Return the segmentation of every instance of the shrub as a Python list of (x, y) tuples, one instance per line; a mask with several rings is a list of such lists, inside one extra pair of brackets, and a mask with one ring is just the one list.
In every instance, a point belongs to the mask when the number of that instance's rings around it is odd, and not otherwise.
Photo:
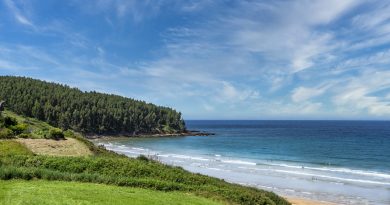
[(14, 138), (14, 134), (13, 134), (12, 130), (11, 130), (7, 128), (2, 128), (4, 129), (0, 129), (0, 139), (9, 139)]
[(21, 138), (26, 138), (24, 139), (29, 138), (34, 138), (30, 135), (32, 134), (23, 133), (21, 134), (20, 134), (16, 137)]
[(67, 137), (74, 137), (75, 136), (74, 132), (70, 130), (67, 130), (63, 132), (64, 136)]
[(17, 125), (17, 120), (14, 118), (8, 116), (4, 118), (4, 125), (5, 127), (9, 127), (12, 126)]
[(137, 158), (138, 160), (145, 161), (149, 161), (149, 158), (147, 156), (143, 155), (139, 155)]
[(17, 124), (15, 125), (9, 126), (9, 129), (11, 129), (15, 135), (18, 135), (22, 133), (27, 129), (28, 125), (23, 123), (19, 123), (21, 124)]
[(51, 129), (49, 132), (48, 136), (46, 136), (46, 138), (58, 140), (60, 139), (64, 139), (64, 134), (62, 130), (57, 128), (53, 128), (55, 129)]
[(2, 115), (1, 114), (0, 112), (0, 128), (4, 127), (4, 119)]

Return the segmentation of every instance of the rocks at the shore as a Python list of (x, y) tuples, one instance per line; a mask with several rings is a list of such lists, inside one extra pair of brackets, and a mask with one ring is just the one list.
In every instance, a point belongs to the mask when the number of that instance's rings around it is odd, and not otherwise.
[(191, 131), (186, 131), (188, 132), (184, 133), (184, 136), (206, 136), (215, 135), (215, 133), (212, 133), (200, 131), (193, 130)]
[(194, 130), (188, 130), (188, 131), (180, 133), (157, 133), (153, 134), (143, 133), (136, 134), (132, 133), (132, 134), (127, 133), (123, 133), (111, 135), (101, 135), (87, 134), (86, 137), (90, 139), (108, 138), (123, 137), (166, 137), (193, 136), (206, 136), (215, 135), (215, 133), (212, 133)]

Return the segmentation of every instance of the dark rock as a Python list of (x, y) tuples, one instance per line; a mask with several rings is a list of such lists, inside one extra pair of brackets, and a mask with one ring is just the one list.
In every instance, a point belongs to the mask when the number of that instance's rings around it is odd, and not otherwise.
[(4, 109), (5, 101), (0, 101), (0, 112), (3, 111), (4, 111)]

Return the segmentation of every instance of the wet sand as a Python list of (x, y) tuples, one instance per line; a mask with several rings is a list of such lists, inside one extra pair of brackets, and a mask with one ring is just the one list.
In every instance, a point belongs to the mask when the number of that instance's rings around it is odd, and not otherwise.
[(319, 201), (311, 200), (302, 198), (292, 197), (287, 197), (289, 196), (285, 197), (292, 205), (336, 205), (336, 204), (328, 202)]

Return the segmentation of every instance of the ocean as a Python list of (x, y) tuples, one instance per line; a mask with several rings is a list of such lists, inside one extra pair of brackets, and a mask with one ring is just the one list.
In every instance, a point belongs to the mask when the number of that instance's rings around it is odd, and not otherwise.
[(225, 179), (227, 181), (268, 190), (286, 196), (299, 197), (322, 201), (334, 202), (338, 204), (390, 204), (390, 121), (241, 121), (216, 121), (201, 120), (197, 121), (186, 121), (187, 129), (215, 133), (215, 135), (201, 136), (115, 139), (98, 141), (108, 149), (133, 157), (143, 154), (148, 155), (164, 163), (176, 166), (180, 166), (190, 171)]

